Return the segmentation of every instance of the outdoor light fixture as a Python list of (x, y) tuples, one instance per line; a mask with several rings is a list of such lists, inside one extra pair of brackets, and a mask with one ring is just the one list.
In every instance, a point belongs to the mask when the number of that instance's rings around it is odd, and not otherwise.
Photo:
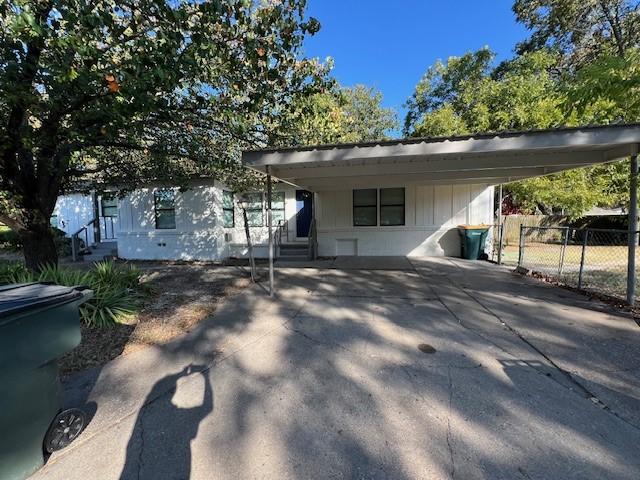
[(249, 202), (246, 196), (245, 195), (241, 195), (238, 200), (238, 204), (241, 209), (246, 210), (249, 206)]

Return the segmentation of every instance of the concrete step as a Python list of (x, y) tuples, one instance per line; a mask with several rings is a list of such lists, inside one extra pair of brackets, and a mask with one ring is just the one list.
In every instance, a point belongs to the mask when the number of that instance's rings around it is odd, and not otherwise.
[(309, 245), (305, 242), (297, 242), (295, 243), (284, 243), (280, 244), (280, 248), (293, 249), (307, 249)]
[(295, 255), (297, 256), (291, 255), (285, 256), (281, 256), (277, 258), (277, 261), (285, 261), (283, 262), (289, 261), (298, 262), (303, 261), (307, 261), (308, 259), (308, 255), (304, 254), (306, 255)]

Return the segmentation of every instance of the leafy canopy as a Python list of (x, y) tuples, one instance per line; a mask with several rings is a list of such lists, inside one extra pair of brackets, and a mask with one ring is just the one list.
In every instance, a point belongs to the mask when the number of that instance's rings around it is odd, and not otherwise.
[(381, 106), (382, 94), (373, 88), (360, 85), (352, 87), (337, 87), (330, 90), (300, 99), (297, 105), (290, 113), (288, 120), (288, 136), (283, 143), (290, 145), (308, 145), (378, 140), (388, 138), (389, 132), (398, 128), (398, 123), (395, 110)]
[(92, 180), (128, 187), (150, 180), (165, 180), (180, 184), (193, 174), (235, 172), (238, 148), (265, 143), (278, 127), (277, 117), (298, 97), (314, 92), (327, 71), (318, 61), (300, 58), (300, 48), (305, 35), (318, 31), (318, 21), (304, 18), (305, 0), (277, 0), (260, 3), (244, 0), (212, 0), (195, 2), (188, 0), (7, 0), (0, 5), (0, 198), (0, 219), (18, 230), (28, 229), (38, 216), (48, 219), (58, 194), (71, 184), (92, 174)]

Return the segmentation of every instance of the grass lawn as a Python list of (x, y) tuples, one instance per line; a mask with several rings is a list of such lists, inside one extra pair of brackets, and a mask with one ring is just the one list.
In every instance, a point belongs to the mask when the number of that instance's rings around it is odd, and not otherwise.
[[(608, 246), (595, 246), (587, 245), (585, 252), (585, 260), (582, 281), (583, 288), (618, 297), (626, 297), (627, 255), (627, 246), (620, 245)], [(527, 243), (524, 253), (523, 266), (537, 272), (549, 275), (568, 285), (577, 286), (582, 252), (582, 245), (568, 245), (565, 249), (562, 273), (558, 272), (563, 246), (559, 244)], [(518, 261), (519, 249), (517, 245), (504, 246), (503, 255), (503, 263), (516, 265)], [(636, 255), (636, 264), (640, 266), (640, 250)]]

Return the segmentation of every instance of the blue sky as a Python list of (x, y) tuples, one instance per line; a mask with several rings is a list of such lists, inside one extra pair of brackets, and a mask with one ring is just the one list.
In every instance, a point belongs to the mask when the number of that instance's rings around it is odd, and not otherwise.
[(308, 14), (318, 19), (322, 25), (320, 32), (305, 41), (306, 56), (324, 58), (331, 55), (335, 61), (334, 75), (341, 84), (349, 86), (360, 83), (376, 87), (384, 94), (384, 106), (394, 107), (399, 113), (400, 122), (405, 117), (402, 105), (413, 92), (415, 86), (427, 68), (437, 60), (460, 55), (487, 45), (498, 54), (497, 62), (512, 57), (515, 43), (527, 37), (527, 30), (515, 21), (511, 8), (514, 0), (308, 0)]

